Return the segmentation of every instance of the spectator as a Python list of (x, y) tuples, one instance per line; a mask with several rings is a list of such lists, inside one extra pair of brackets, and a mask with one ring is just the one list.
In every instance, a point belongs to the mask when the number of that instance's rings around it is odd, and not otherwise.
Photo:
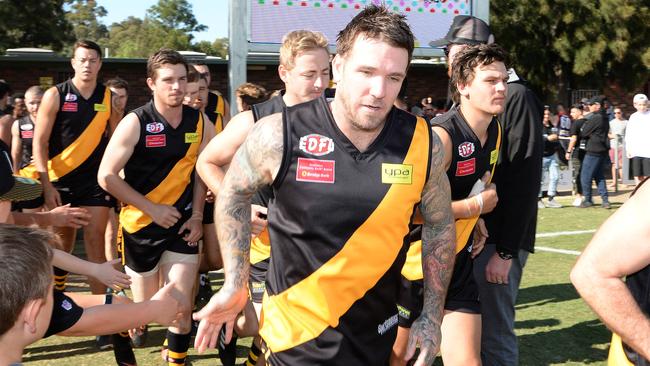
[(259, 85), (252, 83), (244, 83), (238, 87), (235, 93), (237, 98), (237, 104), (239, 112), (246, 111), (251, 109), (252, 105), (260, 103), (266, 101), (268, 98), (268, 94), (265, 88)]
[(583, 111), (582, 104), (579, 103), (572, 106), (570, 113), (573, 120), (570, 133), (570, 141), (565, 156), (566, 160), (570, 160), (572, 168), (572, 179), (574, 200), (572, 204), (573, 206), (578, 207), (582, 202), (582, 186), (580, 180), (580, 175), (582, 163), (585, 153), (586, 140), (580, 138), (580, 132), (586, 121), (583, 116)]
[(587, 116), (587, 121), (584, 125), (581, 131), (581, 137), (586, 138), (586, 153), (582, 165), (581, 175), (580, 175), (584, 199), (579, 207), (584, 208), (593, 206), (592, 195), (592, 180), (596, 180), (598, 190), (602, 200), (601, 208), (610, 209), (603, 169), (608, 158), (609, 144), (608, 136), (609, 124), (605, 118), (604, 112), (601, 108), (602, 104), (602, 98), (598, 96), (590, 98), (588, 102), (590, 112)]
[(636, 94), (633, 99), (633, 104), (637, 111), (630, 116), (627, 126), (625, 137), (627, 157), (632, 159), (632, 171), (637, 184), (646, 177), (650, 176), (650, 144), (647, 143), (647, 140), (650, 135), (650, 112), (648, 109), (648, 97), (644, 94)]
[(608, 136), (610, 139), (610, 149), (609, 154), (612, 165), (612, 188), (617, 188), (619, 173), (622, 179), (622, 172), (621, 172), (623, 152), (623, 141), (627, 124), (627, 120), (624, 117), (621, 108), (617, 107), (614, 110), (614, 118), (609, 121), (609, 127), (610, 127)]
[(559, 140), (560, 148), (558, 151), (558, 161), (566, 165), (569, 162), (564, 159), (570, 140), (570, 132), (572, 121), (570, 116), (567, 112), (563, 104), (557, 104), (556, 108), (557, 114), (557, 121), (556, 126), (559, 132)]
[(557, 185), (559, 181), (559, 166), (557, 153), (560, 147), (559, 138), (559, 129), (551, 124), (550, 108), (545, 106), (542, 123), (544, 146), (542, 162), (542, 178), (548, 170), (548, 200), (546, 204), (543, 203), (542, 198), (543, 194), (541, 185), (538, 196), (538, 208), (562, 208), (561, 204), (554, 200), (557, 190)]
[(0, 140), (4, 141), (7, 145), (11, 145), (11, 127), (14, 119), (13, 119), (11, 106), (9, 104), (9, 97), (12, 91), (11, 87), (4, 80), (0, 80)]

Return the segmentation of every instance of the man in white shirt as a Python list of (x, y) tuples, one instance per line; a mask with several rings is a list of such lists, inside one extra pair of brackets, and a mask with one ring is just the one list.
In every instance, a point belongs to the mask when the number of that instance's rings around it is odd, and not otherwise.
[(648, 97), (644, 94), (636, 94), (633, 99), (633, 104), (637, 111), (631, 115), (627, 125), (625, 136), (627, 156), (632, 160), (632, 171), (637, 185), (641, 180), (650, 175), (650, 144), (647, 144), (647, 138), (650, 137), (650, 112), (648, 109)]

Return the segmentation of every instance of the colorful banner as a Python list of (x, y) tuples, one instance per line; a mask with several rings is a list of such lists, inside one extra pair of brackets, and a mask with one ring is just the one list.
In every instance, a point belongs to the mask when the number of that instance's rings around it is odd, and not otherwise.
[(406, 16), (416, 39), (416, 47), (428, 47), (428, 42), (444, 37), (455, 15), (472, 15), (471, 0), (421, 0), (417, 1), (393, 0), (251, 0), (251, 24), (250, 41), (254, 43), (261, 43), (280, 44), (283, 35), (290, 31), (300, 29), (306, 29), (323, 32), (331, 44), (335, 44), (337, 34), (351, 19), (367, 5), (385, 3), (392, 11), (400, 13)]

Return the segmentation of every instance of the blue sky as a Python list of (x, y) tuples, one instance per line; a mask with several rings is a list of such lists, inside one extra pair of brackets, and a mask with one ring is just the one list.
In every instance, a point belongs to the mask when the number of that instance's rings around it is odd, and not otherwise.
[[(194, 40), (199, 41), (206, 40), (211, 42), (220, 37), (227, 37), (228, 33), (228, 0), (187, 0), (192, 6), (193, 13), (199, 23), (208, 26), (207, 31), (194, 33)], [(98, 4), (104, 7), (108, 12), (107, 16), (99, 19), (107, 26), (115, 22), (119, 22), (131, 16), (140, 18), (144, 18), (147, 9), (158, 2), (156, 0), (97, 0)]]

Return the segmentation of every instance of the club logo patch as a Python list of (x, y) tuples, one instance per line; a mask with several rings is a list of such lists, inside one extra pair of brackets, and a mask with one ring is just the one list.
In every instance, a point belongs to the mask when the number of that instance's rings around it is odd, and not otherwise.
[(69, 311), (72, 309), (72, 304), (66, 299), (64, 299), (61, 304), (61, 306), (64, 310)]
[(77, 95), (71, 93), (67, 93), (64, 98), (64, 101), (68, 102), (72, 102), (77, 100)]
[(470, 142), (464, 142), (458, 146), (458, 152), (460, 156), (464, 158), (470, 156), (474, 153), (475, 149), (474, 143)]
[(24, 130), (26, 131), (33, 130), (34, 126), (33, 124), (21, 124), (20, 126), (20, 130)]
[(382, 163), (382, 183), (387, 184), (412, 184), (413, 169), (413, 165), (409, 164), (396, 164)]
[(296, 180), (303, 182), (325, 183), (332, 184), (335, 182), (335, 160), (322, 160), (302, 158), (298, 158), (298, 162), (296, 172)]
[(332, 139), (328, 137), (317, 134), (312, 134), (301, 137), (299, 141), (299, 146), (300, 150), (308, 154), (316, 156), (321, 156), (326, 155), (334, 151), (334, 143)]
[(164, 130), (164, 126), (162, 123), (158, 122), (151, 122), (146, 125), (146, 131), (149, 133), (159, 133), (163, 131)]
[(78, 110), (78, 104), (75, 102), (64, 102), (63, 106), (62, 106), (61, 110), (65, 112), (77, 112)]
[(166, 146), (166, 135), (147, 135), (145, 138), (145, 146), (149, 148), (153, 148), (162, 147)]
[(476, 162), (475, 158), (471, 158), (471, 159), (463, 161), (459, 161), (457, 164), (456, 172), (455, 176), (466, 176), (475, 173), (476, 167)]

